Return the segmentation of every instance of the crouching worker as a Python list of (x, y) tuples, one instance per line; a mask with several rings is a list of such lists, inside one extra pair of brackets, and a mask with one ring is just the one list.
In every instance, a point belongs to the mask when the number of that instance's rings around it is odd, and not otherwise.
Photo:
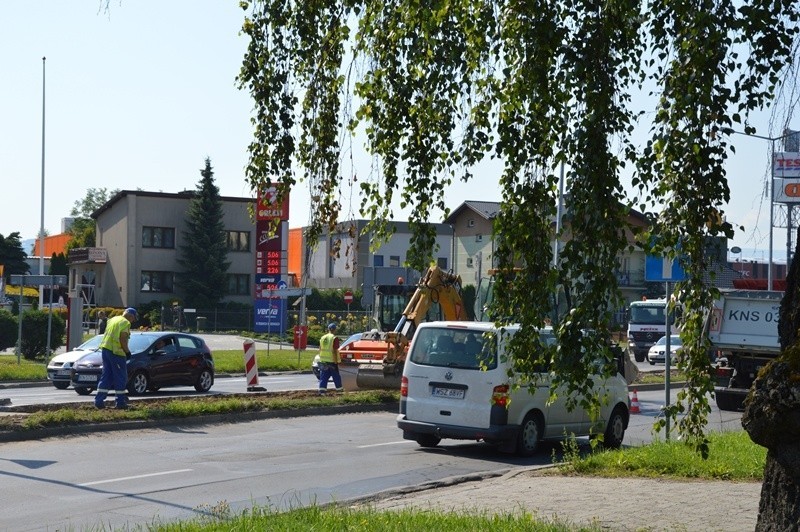
[(322, 336), (320, 340), (320, 349), (319, 353), (320, 359), (319, 365), (320, 367), (319, 394), (325, 394), (327, 389), (327, 385), (329, 378), (333, 378), (334, 384), (336, 391), (342, 392), (343, 390), (341, 378), (338, 367), (339, 360), (339, 346), (340, 342), (339, 338), (335, 336), (336, 324), (331, 322), (328, 326), (328, 333)]
[(102, 370), (95, 399), (95, 406), (100, 409), (105, 408), (104, 402), (111, 386), (114, 389), (117, 409), (126, 409), (128, 405), (127, 390), (127, 369), (126, 360), (132, 356), (128, 345), (131, 325), (137, 320), (137, 311), (133, 308), (127, 308), (122, 315), (109, 319), (103, 339), (100, 345), (102, 352)]

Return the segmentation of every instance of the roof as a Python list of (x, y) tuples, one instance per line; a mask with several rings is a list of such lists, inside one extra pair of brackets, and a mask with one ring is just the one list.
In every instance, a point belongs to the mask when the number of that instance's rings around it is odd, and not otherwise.
[(499, 212), (501, 204), (500, 202), (473, 201), (469, 200), (462, 203), (459, 207), (452, 211), (448, 217), (443, 221), (446, 223), (453, 223), (464, 211), (469, 210), (486, 219), (491, 220), (495, 218)]
[[(128, 195), (157, 198), (165, 198), (191, 200), (195, 195), (197, 191), (184, 191), (177, 193), (151, 192), (138, 190), (121, 190), (114, 195), (104, 204), (92, 213), (91, 217), (96, 220), (102, 213), (110, 209), (116, 203)], [(221, 196), (220, 200), (224, 202), (235, 203), (255, 203), (255, 198), (251, 197), (237, 197)]]

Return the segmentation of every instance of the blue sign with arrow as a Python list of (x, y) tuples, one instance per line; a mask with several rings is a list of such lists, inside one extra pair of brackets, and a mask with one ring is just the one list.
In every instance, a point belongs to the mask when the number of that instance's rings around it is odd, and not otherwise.
[(685, 279), (686, 275), (685, 271), (681, 265), (679, 260), (660, 256), (647, 255), (645, 263), (645, 281), (652, 282), (666, 282), (681, 281)]

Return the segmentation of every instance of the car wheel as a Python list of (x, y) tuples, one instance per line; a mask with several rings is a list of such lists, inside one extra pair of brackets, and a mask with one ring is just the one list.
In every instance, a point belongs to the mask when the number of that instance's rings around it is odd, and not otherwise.
[(524, 419), (520, 427), (517, 440), (517, 451), (520, 456), (533, 456), (539, 448), (539, 444), (542, 438), (544, 430), (544, 424), (540, 414), (537, 412), (529, 412)]
[(643, 354), (635, 353), (634, 356), (635, 361), (638, 362), (643, 362), (645, 359), (645, 354)]
[(624, 438), (626, 423), (626, 413), (624, 408), (618, 405), (613, 411), (609, 419), (606, 431), (604, 435), (603, 446), (610, 449), (616, 449), (620, 447)]
[(440, 443), (441, 440), (442, 439), (432, 434), (419, 434), (416, 438), (417, 443), (422, 447), (428, 448), (435, 447)]
[(93, 391), (93, 388), (81, 387), (76, 387), (75, 390), (76, 393), (83, 396), (88, 395)]
[(69, 383), (63, 382), (54, 382), (53, 384), (56, 389), (62, 390), (66, 389), (69, 387)]
[(132, 395), (142, 395), (148, 390), (149, 386), (149, 381), (148, 377), (145, 373), (141, 371), (137, 371), (129, 380), (127, 388), (129, 393)]
[(212, 387), (214, 380), (213, 373), (209, 369), (205, 369), (201, 371), (195, 384), (196, 391), (201, 392), (207, 392)]
[(648, 361), (650, 365), (655, 365), (655, 360), (651, 359), (648, 354), (647, 358), (647, 362)]

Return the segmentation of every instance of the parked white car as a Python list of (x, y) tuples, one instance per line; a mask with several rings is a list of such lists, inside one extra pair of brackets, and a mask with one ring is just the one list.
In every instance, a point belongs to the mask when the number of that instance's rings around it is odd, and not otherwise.
[[(547, 372), (538, 374), (535, 393), (531, 394), (525, 386), (510, 392), (508, 371), (512, 362), (507, 355), (505, 345), (518, 328), (510, 327), (498, 331), (496, 344), (483, 349), (484, 333), (495, 328), (493, 324), (480, 322), (428, 322), (420, 325), (413, 337), (402, 375), (400, 409), (397, 421), (405, 439), (414, 440), (422, 447), (435, 447), (444, 438), (484, 441), (497, 444), (500, 451), (511, 452), (515, 451), (524, 456), (534, 454), (543, 440), (563, 439), (567, 435), (583, 436), (603, 434), (605, 446), (613, 448), (621, 445), (628, 425), (630, 404), (626, 382), (620, 374), (602, 381), (598, 375), (595, 386), (606, 398), (598, 419), (592, 422), (588, 413), (579, 407), (568, 411), (564, 392), (552, 403), (548, 405), (550, 376)], [(555, 341), (550, 329), (540, 331), (542, 338)]]
[[(650, 364), (654, 365), (657, 363), (665, 363), (666, 343), (666, 335), (660, 338), (649, 350), (647, 355), (647, 359)], [(681, 353), (682, 343), (679, 335), (670, 335), (670, 360), (673, 362), (677, 361)]]
[(72, 368), (77, 360), (89, 353), (98, 350), (103, 337), (103, 335), (97, 335), (77, 347), (73, 350), (54, 356), (49, 362), (47, 368), (47, 377), (57, 389), (66, 389), (70, 386)]

